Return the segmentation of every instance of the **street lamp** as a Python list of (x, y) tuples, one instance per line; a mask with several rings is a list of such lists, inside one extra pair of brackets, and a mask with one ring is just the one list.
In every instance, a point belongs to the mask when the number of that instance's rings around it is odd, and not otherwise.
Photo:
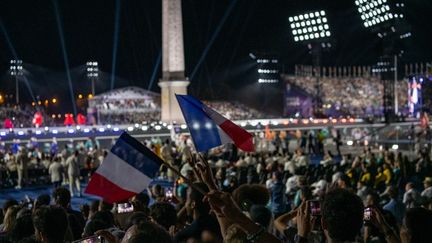
[(16, 88), (16, 104), (19, 104), (19, 89), (18, 76), (22, 76), (23, 75), (23, 71), (22, 60), (18, 60), (14, 59), (12, 60), (10, 60), (10, 74), (11, 76), (15, 76)]
[(86, 65), (87, 77), (91, 80), (92, 84), (92, 94), (94, 97), (95, 93), (95, 79), (97, 79), (98, 75), (98, 62), (92, 61), (90, 61), (86, 63)]

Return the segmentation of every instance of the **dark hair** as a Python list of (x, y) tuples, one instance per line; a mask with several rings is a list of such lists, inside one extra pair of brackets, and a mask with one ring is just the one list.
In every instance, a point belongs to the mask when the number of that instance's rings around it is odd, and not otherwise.
[(265, 186), (258, 184), (253, 184), (249, 185), (247, 184), (243, 184), (233, 191), (232, 195), (234, 200), (238, 206), (239, 206), (245, 211), (249, 211), (250, 207), (253, 205), (267, 205), (267, 204), (270, 199), (270, 195), (268, 190)]
[(21, 240), (24, 238), (32, 236), (34, 233), (34, 227), (33, 225), (31, 213), (30, 214), (26, 214), (20, 217), (17, 217), (9, 235), (9, 239), (13, 242), (16, 242)]
[(94, 201), (92, 201), (90, 205), (90, 210), (93, 212), (97, 212), (99, 210), (99, 206), (100, 202), (96, 200)]
[(110, 211), (112, 210), (114, 205), (110, 203), (106, 202), (102, 200), (100, 201), (99, 202), (100, 211)]
[[(200, 192), (196, 190), (192, 187), (189, 187), (190, 193), (188, 193), (189, 199), (194, 202), (195, 202), (195, 206), (199, 213), (203, 215), (205, 215), (209, 213), (210, 209), (210, 207), (208, 203), (204, 202), (203, 201), (205, 195), (204, 195)], [(193, 183), (194, 185), (194, 187), (198, 188), (205, 192), (209, 192), (209, 190), (207, 186), (203, 183), (199, 182), (197, 183)]]
[(9, 199), (7, 200), (6, 200), (3, 206), (3, 213), (6, 214), (7, 209), (12, 206), (17, 205), (19, 204), (17, 200), (13, 199)]
[(412, 208), (407, 211), (405, 217), (405, 224), (411, 236), (411, 240), (410, 243), (424, 243), (431, 242), (432, 236), (431, 230), (432, 228), (432, 211), (423, 208), (417, 207), (419, 208)]
[(103, 210), (105, 211), (99, 211), (97, 212), (93, 215), (91, 220), (100, 220), (106, 223), (109, 227), (114, 226), (115, 221), (114, 218), (113, 214), (109, 211)]
[(33, 216), (33, 220), (34, 228), (42, 234), (52, 243), (63, 242), (68, 226), (68, 221), (66, 213), (64, 209), (60, 207), (54, 206), (43, 206), (36, 210)]
[(322, 204), (322, 220), (327, 226), (328, 233), (331, 239), (338, 241), (354, 241), (356, 236), (360, 231), (363, 224), (363, 210), (364, 208), (361, 200), (358, 196), (347, 190), (341, 189), (336, 189), (327, 193)]
[(262, 205), (253, 205), (250, 209), (249, 213), (252, 220), (256, 223), (257, 223), (263, 227), (268, 228), (270, 224), (270, 222), (272, 218), (272, 214), (270, 210), (264, 206)]
[(175, 225), (177, 221), (177, 218), (176, 211), (173, 205), (163, 202), (153, 204), (150, 208), (150, 215), (152, 218), (154, 220), (160, 225), (164, 227), (167, 230), (169, 230), (170, 226)]
[(69, 204), (71, 199), (71, 195), (69, 190), (63, 187), (59, 187), (55, 189), (52, 195), (53, 198), (56, 204), (65, 208), (68, 207)]
[(390, 186), (388, 190), (388, 194), (390, 198), (395, 199), (397, 199), (399, 194), (398, 188), (395, 186)]
[(34, 207), (36, 208), (40, 208), (39, 207), (44, 205), (46, 206), (50, 205), (51, 197), (47, 194), (42, 194), (37, 197)]
[(84, 237), (88, 237), (94, 235), (96, 231), (105, 229), (110, 228), (110, 225), (102, 220), (98, 219), (95, 219), (88, 222), (84, 229), (83, 236)]
[(150, 200), (149, 196), (145, 193), (140, 193), (136, 195), (135, 196), (135, 201), (136, 201), (140, 202), (143, 206), (148, 207), (149, 202)]
[(130, 238), (128, 242), (131, 243), (139, 242), (156, 243), (172, 243), (173, 241), (171, 237), (167, 231), (165, 229), (158, 225), (154, 223), (150, 222), (143, 222), (138, 225), (137, 226), (137, 230), (135, 234)]
[(147, 213), (145, 213), (141, 211), (137, 212), (135, 212), (131, 215), (127, 221), (126, 228), (127, 229), (134, 225), (137, 225), (143, 222), (147, 222), (148, 221), (148, 217)]

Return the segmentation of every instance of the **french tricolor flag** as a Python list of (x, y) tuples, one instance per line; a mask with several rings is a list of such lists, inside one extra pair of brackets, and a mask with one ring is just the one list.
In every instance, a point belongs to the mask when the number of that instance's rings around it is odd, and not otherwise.
[(226, 143), (234, 143), (239, 148), (247, 152), (251, 152), (256, 151), (253, 142), (253, 136), (249, 133), (204, 104), (197, 99), (189, 95), (179, 95), (175, 94), (190, 132), (195, 145), (196, 150), (199, 152), (203, 152)]
[(124, 201), (141, 192), (148, 187), (151, 181), (156, 175), (160, 167), (164, 162), (150, 150), (128, 134), (125, 131), (119, 138), (111, 149), (101, 165), (92, 176), (85, 192), (86, 193), (102, 197), (107, 202), (112, 203)]

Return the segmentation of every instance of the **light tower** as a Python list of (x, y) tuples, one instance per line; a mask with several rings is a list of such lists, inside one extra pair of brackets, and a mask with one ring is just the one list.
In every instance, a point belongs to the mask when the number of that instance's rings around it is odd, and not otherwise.
[(87, 78), (88, 77), (91, 81), (92, 87), (92, 92), (93, 98), (95, 95), (95, 79), (99, 78), (98, 77), (98, 62), (92, 61), (90, 61), (86, 63)]
[(16, 104), (19, 104), (19, 81), (18, 76), (22, 76), (23, 75), (23, 71), (22, 60), (18, 60), (15, 59), (11, 60), (10, 61), (10, 75), (15, 77), (16, 89)]
[(162, 77), (159, 82), (159, 86), (161, 87), (161, 120), (165, 122), (183, 122), (184, 120), (179, 106), (175, 97), (175, 94), (187, 94), (187, 87), (190, 83), (185, 76), (184, 71), (185, 67), (184, 54), (182, 15), (181, 0), (162, 0), (162, 72)]

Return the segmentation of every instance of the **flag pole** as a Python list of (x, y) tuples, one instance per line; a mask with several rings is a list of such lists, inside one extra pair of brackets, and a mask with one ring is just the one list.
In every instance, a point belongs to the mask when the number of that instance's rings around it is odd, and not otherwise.
[(188, 179), (181, 174), (177, 169), (172, 166), (167, 162), (163, 160), (162, 160), (164, 165), (168, 167), (167, 168), (171, 170), (185, 181), (185, 183), (189, 185), (190, 187), (199, 192), (205, 195), (208, 193), (206, 192), (200, 188), (193, 184), (193, 182)]

